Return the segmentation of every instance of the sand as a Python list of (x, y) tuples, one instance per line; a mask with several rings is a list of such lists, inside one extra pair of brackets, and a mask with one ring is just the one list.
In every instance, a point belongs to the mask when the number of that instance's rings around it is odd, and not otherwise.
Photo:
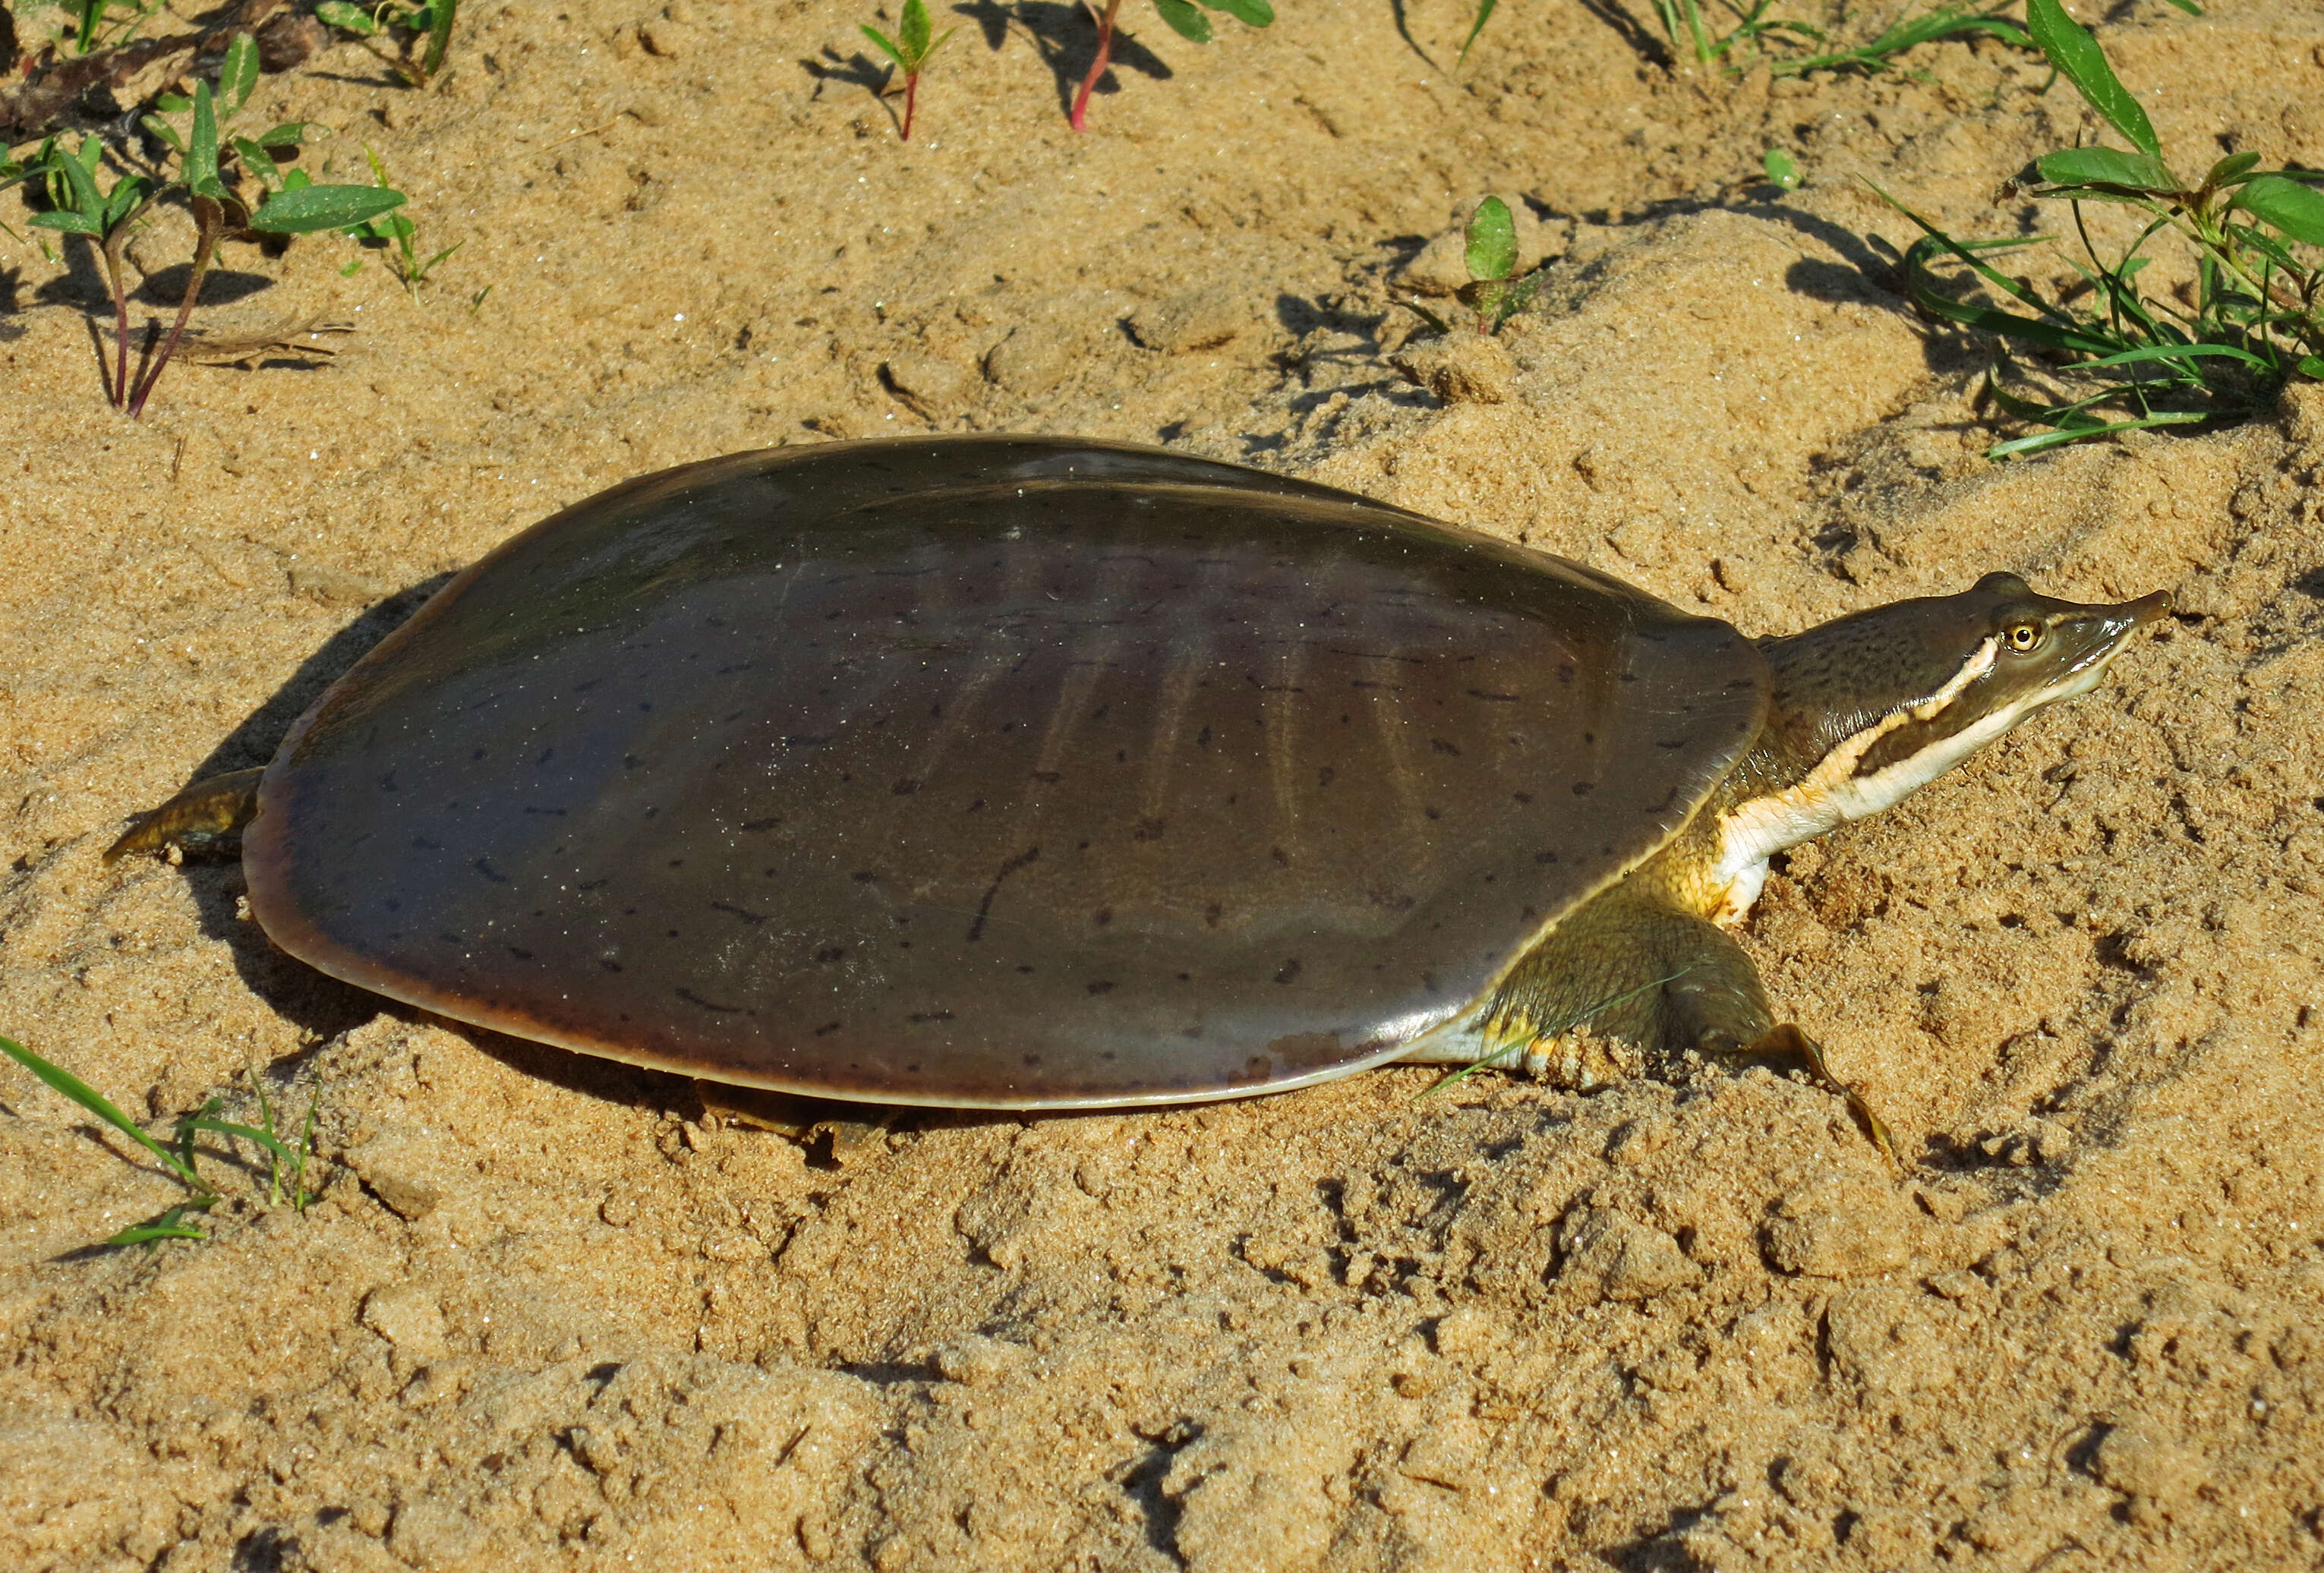
[[(1063, 123), (1090, 29), (1064, 5), (965, 5), (901, 147), (851, 5), (474, 1), (445, 75), (416, 93), (352, 43), (261, 84), (248, 116), (338, 127), (309, 159), (355, 179), (368, 142), (410, 193), (422, 254), (463, 243), (416, 293), (339, 239), (227, 246), (203, 324), (354, 323), (335, 360), (172, 369), (140, 424), (99, 401), (88, 257), (5, 244), (0, 341), (16, 437), (0, 492), (0, 1026), (162, 1127), (211, 1097), (249, 1119), (248, 1065), (296, 1109), (318, 1088), (321, 1199), (301, 1215), (231, 1164), (208, 1242), (89, 1249), (179, 1193), (24, 1073), (0, 1074), (0, 1563), (24, 1569), (719, 1568), (1068, 1569), (2275, 1568), (2324, 1566), (2324, 1157), (2312, 1095), (2324, 974), (2324, 403), (2311, 388), (2245, 427), (1990, 465), (1971, 397), (1990, 346), (1912, 314), (1893, 264), (1912, 232), (1858, 183), (1865, 175), (1969, 235), (2036, 222), (2005, 179), (2090, 124), (2025, 58), (1984, 43), (1923, 51), (1929, 78), (1717, 84), (1665, 66), (1619, 7), (1503, 6), (1456, 81), (1463, 6), (1286, 4), (1277, 26), (1194, 48), (1143, 12), (1086, 136)], [(718, 1117), (687, 1082), (443, 1025), (309, 973), (238, 917), (235, 862), (99, 864), (124, 820), (200, 773), (263, 761), (296, 713), (447, 574), (548, 511), (642, 470), (752, 446), (927, 429), (1067, 432), (1158, 442), (1323, 479), (1578, 558), (1762, 634), (2007, 567), (2079, 600), (2176, 590), (2180, 611), (2090, 697), (2040, 718), (1909, 804), (1783, 859), (1743, 936), (1773, 989), (1895, 1127), (1910, 1173), (1893, 1178), (1829, 1091), (1762, 1070), (1569, 1086), (1486, 1076), (1423, 1104), (1417, 1069), (1208, 1108), (1090, 1118), (910, 1118), (886, 1134), (802, 1144)], [(2104, 35), (2172, 148), (2324, 163), (2324, 16), (2303, 0), (2224, 0), (2202, 21), (2144, 4)], [(1541, 307), (1451, 370), (1412, 345), (1401, 272), (1488, 191), (1524, 199), (1550, 271)], [(1771, 142), (1796, 151), (1808, 181), (1784, 194), (1757, 172)]]

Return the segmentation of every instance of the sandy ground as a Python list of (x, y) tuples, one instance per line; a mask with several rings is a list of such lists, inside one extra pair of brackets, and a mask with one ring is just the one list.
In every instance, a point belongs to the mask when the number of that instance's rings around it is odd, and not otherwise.
[[(1065, 5), (964, 5), (903, 148), (848, 5), (474, 0), (447, 74), (415, 93), (352, 44), (263, 85), (250, 115), (339, 126), (315, 160), (355, 179), (368, 141), (410, 192), (423, 252), (466, 243), (415, 297), (338, 239), (228, 250), (204, 321), (359, 323), (331, 363), (171, 371), (142, 425), (98, 402), (88, 258), (6, 243), (0, 337), (15, 437), (0, 495), (0, 1026), (160, 1124), (215, 1095), (249, 1118), (248, 1064), (295, 1108), (320, 1088), (323, 1200), (300, 1216), (235, 1168), (209, 1243), (86, 1249), (176, 1194), (23, 1073), (0, 1075), (0, 1563), (26, 1569), (696, 1568), (1248, 1569), (2306, 1568), (2324, 1565), (2324, 1154), (2312, 1090), (2324, 972), (2324, 402), (2311, 393), (2242, 428), (1990, 465), (1969, 400), (1987, 349), (1914, 319), (1892, 267), (1907, 231), (1855, 183), (1863, 173), (1970, 234), (2034, 222), (1999, 182), (2086, 122), (2025, 59), (1980, 45), (1924, 51), (1930, 78), (1709, 85), (1657, 63), (1618, 7), (1506, 5), (1455, 82), (1456, 5), (1291, 3), (1275, 28), (1194, 49), (1145, 14), (1085, 137), (1063, 124), (1090, 31)], [(1787, 858), (1745, 934), (1775, 995), (1887, 1114), (1913, 1169), (1895, 1182), (1828, 1092), (1761, 1072), (1578, 1089), (1485, 1077), (1418, 1106), (1427, 1072), (1395, 1070), (1270, 1099), (1111, 1118), (914, 1118), (882, 1137), (803, 1145), (707, 1112), (691, 1084), (420, 1019), (305, 971), (237, 918), (235, 863), (99, 865), (124, 818), (202, 772), (263, 761), (296, 713), (442, 575), (549, 511), (640, 471), (747, 446), (930, 428), (1051, 430), (1165, 442), (1312, 475), (1570, 555), (1765, 633), (2007, 567), (2081, 600), (2176, 588), (2181, 612), (2093, 696), (2040, 720), (1903, 808)], [(2324, 15), (2305, 0), (2222, 0), (2202, 22), (2150, 3), (2114, 9), (2107, 45), (2187, 163), (2234, 148), (2324, 165)], [(1553, 262), (1543, 305), (1449, 403), (1398, 373), (1397, 272), (1483, 192), (1525, 198)], [(1770, 142), (1796, 149), (1809, 182), (1786, 195), (1757, 177)]]

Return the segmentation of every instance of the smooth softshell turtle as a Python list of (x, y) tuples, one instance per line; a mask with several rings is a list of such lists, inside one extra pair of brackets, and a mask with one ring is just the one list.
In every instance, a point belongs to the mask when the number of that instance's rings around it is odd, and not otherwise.
[(1774, 1016), (1752, 963), (1726, 931), (1752, 904), (1771, 853), (1897, 800), (2044, 704), (2087, 691), (2166, 597), (2090, 607), (2041, 597), (2010, 574), (1757, 642), (1586, 567), (1329, 488), (1158, 450), (1087, 441), (959, 437), (760, 451), (647, 475), (563, 511), (462, 573), (323, 695), (263, 769), (195, 786), (122, 839), (115, 854), (242, 826), (251, 911), (279, 946), (324, 972), (448, 1017), (584, 1052), (733, 1084), (884, 1103), (1007, 1108), (1146, 1105), (1288, 1089), (1385, 1062), (1534, 1054), (1576, 1024), (1662, 1051), (1815, 1051)]

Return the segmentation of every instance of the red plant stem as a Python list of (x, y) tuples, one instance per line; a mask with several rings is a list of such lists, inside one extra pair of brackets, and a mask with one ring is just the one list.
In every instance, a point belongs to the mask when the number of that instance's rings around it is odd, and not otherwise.
[(213, 199), (198, 196), (192, 200), (198, 228), (198, 250), (191, 275), (175, 324), (153, 364), (142, 380), (126, 411), (131, 419), (139, 419), (161, 375), (178, 345), (198, 298), (200, 286), (212, 258), (223, 227), (223, 210)]
[(908, 142), (915, 115), (917, 89), (919, 72), (916, 71), (907, 72), (906, 82), (906, 106), (903, 117), (899, 141)]
[(1098, 81), (1110, 66), (1111, 49), (1116, 16), (1122, 0), (1108, 0), (1105, 9), (1098, 17), (1099, 46), (1095, 59), (1074, 101), (1069, 118), (1072, 129), (1077, 132), (1086, 131), (1088, 102)]

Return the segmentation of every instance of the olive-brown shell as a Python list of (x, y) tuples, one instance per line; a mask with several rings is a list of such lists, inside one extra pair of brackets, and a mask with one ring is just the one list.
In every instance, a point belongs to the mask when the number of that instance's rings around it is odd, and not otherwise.
[(1151, 449), (1029, 438), (926, 438), (764, 451), (669, 471), (614, 488), (529, 529), (457, 577), (302, 717), (265, 775), (244, 852), (254, 913), (279, 944), (327, 972), (455, 1018), (585, 1051), (735, 1083), (885, 1101), (1009, 1108), (1156, 1102), (1290, 1086), (1382, 1060), (1472, 1005), (1556, 917), (1667, 841), (1748, 744), (1766, 708), (1766, 666), (1739, 635), (1588, 570), (1345, 493)]

